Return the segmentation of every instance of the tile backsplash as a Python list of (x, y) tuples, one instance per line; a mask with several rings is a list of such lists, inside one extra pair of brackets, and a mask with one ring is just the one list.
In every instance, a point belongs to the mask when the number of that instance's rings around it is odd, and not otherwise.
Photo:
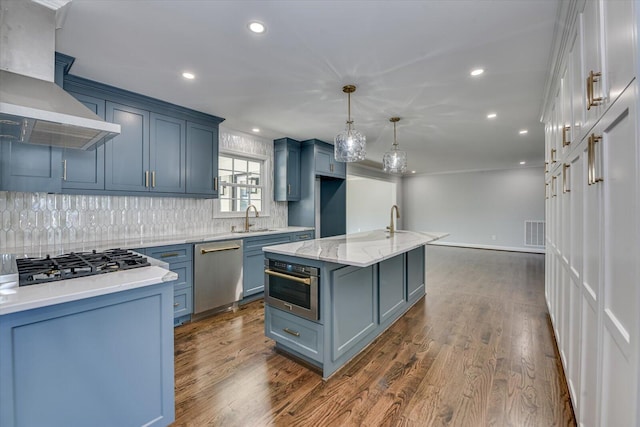
[[(36, 248), (43, 245), (65, 245), (71, 243), (96, 243), (111, 240), (146, 237), (155, 237), (191, 234), (214, 234), (229, 231), (232, 226), (241, 227), (244, 218), (213, 219), (213, 200), (186, 198), (151, 197), (135, 196), (105, 196), (10, 192), (0, 191), (0, 253), (15, 247)], [(273, 156), (273, 143), (268, 140), (221, 129), (220, 134), (220, 148)], [(287, 226), (287, 203), (272, 201), (270, 216), (251, 219), (257, 228), (275, 228)]]

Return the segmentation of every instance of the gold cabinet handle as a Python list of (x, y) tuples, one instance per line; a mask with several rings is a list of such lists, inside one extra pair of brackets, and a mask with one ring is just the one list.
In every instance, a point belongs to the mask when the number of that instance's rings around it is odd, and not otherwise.
[(174, 303), (173, 306), (175, 307), (177, 307), (181, 304), (179, 303)]
[(151, 175), (152, 177), (152, 187), (155, 188), (156, 184), (156, 172), (154, 171), (153, 170)]
[(330, 171), (333, 172), (334, 170), (334, 165), (332, 162), (330, 165)]
[(552, 176), (551, 187), (551, 196), (552, 198), (557, 196), (556, 191), (556, 176)]
[(562, 129), (562, 143), (563, 147), (565, 147), (571, 144), (571, 140), (567, 140), (567, 132), (572, 128), (569, 126), (564, 126)]
[(65, 158), (63, 161), (63, 174), (62, 178), (64, 182), (65, 181), (67, 180), (67, 161)]
[(549, 172), (548, 168), (549, 162), (547, 161), (545, 161), (545, 171), (543, 172), (547, 173)]
[(147, 171), (149, 170), (145, 171), (145, 187), (148, 188), (149, 186), (149, 171)]
[(554, 148), (555, 149), (551, 149), (551, 163), (555, 163), (557, 162), (556, 158), (556, 154), (557, 150)]
[(283, 331), (287, 333), (296, 337), (299, 337), (300, 335), (301, 334), (297, 331), (292, 330), (288, 328), (283, 328)]
[(278, 277), (304, 284), (309, 285), (311, 284), (311, 279), (309, 278), (301, 278), (296, 276), (285, 274), (275, 271), (269, 269), (265, 269), (265, 274), (272, 276)]
[(603, 177), (596, 176), (596, 144), (602, 141), (602, 136), (598, 136), (594, 134), (591, 134), (591, 150), (592, 154), (591, 158), (592, 178), (592, 184), (596, 184), (596, 183), (604, 181)]
[(548, 192), (549, 184), (547, 183), (545, 183), (545, 200), (548, 200), (549, 199)]
[(594, 106), (600, 105), (603, 99), (602, 97), (594, 97), (594, 82), (600, 82), (601, 72), (594, 73), (593, 71), (590, 71), (589, 75), (587, 78), (586, 88), (587, 94), (587, 110)]
[(288, 193), (290, 196), (291, 192), (291, 184), (288, 184)]
[(218, 191), (218, 177), (214, 177), (213, 182), (214, 191)]
[(568, 187), (567, 170), (570, 166), (570, 164), (564, 163), (563, 166), (562, 174), (563, 186), (563, 193), (567, 193), (571, 191), (570, 190)]
[(174, 257), (179, 255), (179, 253), (165, 253), (160, 255), (161, 258), (165, 258)]
[(304, 240), (312, 238), (310, 234), (305, 234), (303, 235), (299, 235), (298, 238), (300, 240)]

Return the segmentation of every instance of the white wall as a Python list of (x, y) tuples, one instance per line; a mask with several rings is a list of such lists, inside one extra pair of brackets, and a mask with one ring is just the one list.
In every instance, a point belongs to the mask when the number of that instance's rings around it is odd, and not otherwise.
[(524, 220), (544, 220), (544, 168), (522, 168), (510, 170), (455, 173), (413, 176), (404, 178), (402, 187), (405, 228), (411, 230), (448, 232), (451, 234), (443, 242), (472, 246), (508, 249), (532, 249), (524, 245)]
[[(377, 171), (349, 164), (347, 174), (347, 233), (352, 233), (377, 229), (383, 229), (389, 225), (391, 207), (395, 204), (399, 204), (400, 194), (400, 182), (399, 178), (387, 175)], [(398, 221), (399, 228), (402, 222)]]

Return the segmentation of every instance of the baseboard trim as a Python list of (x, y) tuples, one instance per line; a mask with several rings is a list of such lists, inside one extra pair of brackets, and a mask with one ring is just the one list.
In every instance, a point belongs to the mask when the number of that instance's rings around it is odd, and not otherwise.
[(512, 247), (504, 246), (472, 244), (462, 243), (448, 242), (436, 241), (429, 244), (435, 245), (470, 248), (494, 250), (515, 252), (534, 253), (545, 254), (545, 249), (532, 248)]

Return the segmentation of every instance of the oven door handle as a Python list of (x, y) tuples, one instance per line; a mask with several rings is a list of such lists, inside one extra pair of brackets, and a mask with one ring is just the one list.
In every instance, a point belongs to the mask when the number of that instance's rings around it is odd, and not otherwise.
[(311, 279), (309, 278), (302, 278), (286, 274), (281, 273), (270, 269), (265, 269), (265, 274), (282, 278), (300, 283), (302, 283), (310, 286), (311, 284)]

